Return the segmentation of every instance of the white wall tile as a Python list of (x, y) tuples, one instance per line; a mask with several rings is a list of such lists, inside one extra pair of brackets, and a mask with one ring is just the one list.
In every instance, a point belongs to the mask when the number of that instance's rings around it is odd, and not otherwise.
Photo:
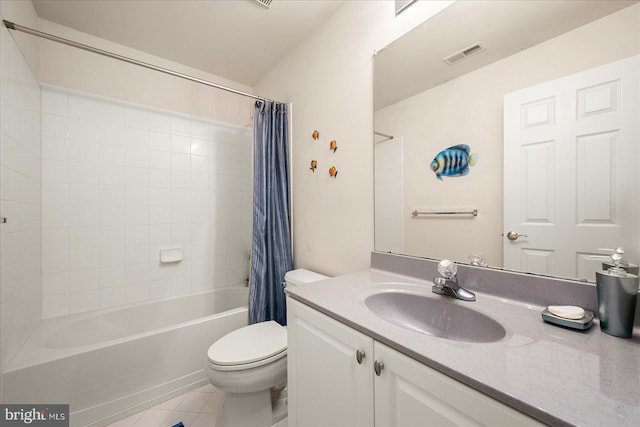
[(42, 135), (48, 137), (67, 138), (69, 129), (69, 121), (68, 117), (64, 116), (60, 116), (52, 114), (44, 113), (42, 116)]
[[(48, 299), (43, 311), (49, 317), (186, 294), (229, 284), (234, 280), (243, 281), (251, 237), (246, 231), (248, 214), (244, 215), (239, 210), (250, 210), (250, 134), (244, 134), (245, 142), (235, 128), (138, 106), (61, 90), (46, 89), (46, 118), (42, 119), (45, 144), (41, 171), (33, 169), (26, 162), (23, 169), (34, 175), (42, 174), (42, 223), (46, 228), (42, 242), (47, 296), (64, 295), (56, 299)], [(13, 172), (6, 172), (12, 193), (26, 200), (34, 195), (21, 195), (20, 190), (27, 190), (29, 194), (38, 194), (30, 182)], [(159, 263), (159, 248), (182, 246), (185, 256), (182, 262), (168, 265)], [(15, 158), (26, 158), (31, 154), (15, 149)], [(240, 240), (230, 245), (230, 239)]]
[(68, 142), (66, 138), (50, 137), (42, 137), (42, 159), (63, 160), (67, 160), (69, 157), (69, 147)]
[(115, 124), (107, 123), (98, 123), (98, 137), (97, 139), (99, 144), (109, 145), (123, 147), (124, 145), (124, 128)]
[(99, 263), (100, 267), (106, 267), (124, 265), (125, 263), (125, 246), (101, 246), (99, 252)]
[(70, 266), (70, 254), (69, 250), (53, 250), (49, 251), (42, 251), (42, 271), (44, 274), (68, 271)]
[(129, 127), (139, 128), (145, 130), (149, 128), (149, 113), (146, 109), (142, 108), (134, 107), (125, 107), (125, 125)]
[(126, 283), (126, 267), (123, 265), (115, 265), (117, 266), (103, 267), (100, 268), (100, 288), (105, 288), (110, 287), (121, 286)]
[(190, 137), (195, 138), (202, 140), (207, 140), (209, 136), (209, 125), (207, 122), (199, 121), (191, 121), (190, 128)]
[(126, 284), (137, 283), (141, 283), (149, 281), (149, 264), (145, 262), (146, 263), (132, 264), (128, 264), (126, 267)]
[(186, 189), (190, 188), (190, 174), (189, 170), (177, 170), (173, 169), (175, 170), (171, 170), (171, 187), (174, 188), (186, 188)]
[(64, 161), (47, 159), (42, 159), (42, 178), (43, 182), (68, 183), (68, 162)]
[(70, 294), (70, 313), (72, 314), (96, 310), (100, 308), (99, 301), (99, 290), (91, 290), (93, 291), (76, 292)]
[(124, 129), (124, 142), (126, 147), (135, 148), (139, 148), (147, 150), (149, 149), (149, 134), (146, 128), (141, 129), (137, 128), (128, 128), (130, 127)]
[(153, 151), (149, 151), (148, 164), (150, 168), (161, 169), (171, 169), (171, 157), (169, 152), (159, 151)]
[(172, 181), (172, 171), (168, 169), (149, 169), (149, 186), (153, 188), (167, 188), (171, 187)]
[(100, 122), (105, 123), (113, 124), (115, 125), (124, 126), (125, 114), (125, 109), (123, 105), (114, 103), (109, 100), (101, 99), (103, 100), (99, 100), (99, 118)]
[(105, 288), (101, 288), (99, 292), (100, 304), (100, 308), (108, 308), (122, 305), (126, 304), (126, 286), (122, 285), (123, 286), (117, 286)]
[(99, 268), (92, 268), (88, 269), (73, 270), (69, 272), (70, 288), (70, 292), (76, 292), (97, 291), (99, 288)]
[(73, 226), (69, 228), (69, 248), (75, 248), (96, 247), (100, 246), (99, 231), (95, 226)]
[(177, 153), (173, 152), (171, 156), (171, 169), (174, 171), (189, 171), (191, 166), (190, 163), (190, 155), (188, 154)]
[(128, 283), (126, 286), (126, 300), (128, 304), (140, 302), (149, 300), (149, 282), (147, 281), (137, 283)]
[(68, 116), (68, 97), (66, 93), (58, 92), (56, 91), (46, 90), (42, 92), (42, 96), (41, 100), (42, 104), (42, 112), (64, 116)]
[(90, 247), (88, 248), (73, 248), (69, 250), (69, 266), (71, 270), (75, 270), (95, 268), (99, 267), (100, 264), (99, 249), (98, 247)]
[(167, 115), (163, 113), (150, 111), (149, 114), (149, 129), (166, 133), (170, 133), (171, 129), (171, 124), (169, 120), (167, 120)]
[(68, 105), (69, 117), (94, 121), (94, 122), (99, 120), (99, 106), (97, 98), (80, 96), (70, 96), (68, 99)]
[(171, 133), (176, 134), (190, 136), (190, 123), (187, 119), (180, 117), (172, 116), (170, 120), (171, 126)]
[(97, 142), (97, 122), (81, 119), (71, 117), (68, 121), (69, 121), (69, 128), (67, 133), (70, 140), (76, 140), (88, 142)]
[(67, 293), (54, 295), (44, 296), (42, 301), (43, 309), (42, 317), (45, 319), (50, 318), (67, 315), (70, 314), (69, 305), (69, 294)]
[(183, 135), (171, 134), (171, 151), (174, 153), (189, 154), (191, 150), (191, 144), (190, 139), (188, 135)]
[(60, 294), (69, 293), (70, 289), (70, 282), (69, 271), (61, 271), (63, 272), (52, 273), (48, 273), (43, 275), (43, 296), (47, 296)]
[(122, 225), (115, 225), (111, 226), (99, 226), (99, 244), (101, 247), (120, 246), (124, 246), (126, 241), (126, 227)]
[(149, 135), (150, 147), (152, 150), (163, 151), (171, 151), (171, 135), (168, 133), (150, 131)]
[(46, 227), (42, 229), (42, 250), (45, 251), (62, 250), (69, 249), (69, 229), (66, 227)]

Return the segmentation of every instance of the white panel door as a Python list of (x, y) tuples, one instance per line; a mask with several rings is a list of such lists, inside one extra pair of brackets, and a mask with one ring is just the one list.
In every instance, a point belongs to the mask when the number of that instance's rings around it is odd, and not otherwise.
[(383, 368), (375, 380), (375, 427), (462, 426), (541, 426), (537, 421), (493, 399), (414, 360), (379, 342), (374, 343), (375, 360), (384, 364)]
[[(296, 301), (287, 298), (288, 316), (288, 420), (289, 426), (302, 427), (318, 426), (351, 427), (373, 427), (373, 340), (366, 336)], [(364, 351), (363, 358), (358, 363), (356, 351)]]
[[(639, 56), (629, 58), (505, 95), (504, 104), (504, 268), (595, 281), (594, 271), (600, 268), (601, 261), (590, 258), (600, 248), (625, 247), (629, 260), (637, 263), (640, 252), (639, 228), (640, 169)], [(510, 241), (506, 236), (509, 230), (525, 236)]]

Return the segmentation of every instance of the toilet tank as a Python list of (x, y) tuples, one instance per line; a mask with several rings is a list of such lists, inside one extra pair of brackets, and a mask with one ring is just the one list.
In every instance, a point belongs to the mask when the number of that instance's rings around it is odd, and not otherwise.
[(293, 286), (302, 285), (326, 279), (330, 278), (329, 277), (315, 272), (304, 269), (295, 269), (297, 270), (292, 270), (286, 273), (284, 278), (287, 286)]

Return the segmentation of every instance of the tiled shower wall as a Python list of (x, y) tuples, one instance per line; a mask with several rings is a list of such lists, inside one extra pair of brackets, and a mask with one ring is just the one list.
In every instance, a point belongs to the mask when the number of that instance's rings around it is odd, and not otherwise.
[[(251, 241), (252, 181), (251, 174), (251, 131), (246, 129), (53, 87), (42, 87), (42, 227), (43, 318), (47, 318), (192, 293), (217, 287), (246, 284)], [(181, 247), (185, 258), (179, 263), (162, 264), (158, 261), (160, 248)]]
[(40, 87), (23, 56), (7, 30), (0, 26), (0, 188), (0, 216), (7, 218), (7, 223), (0, 225), (0, 357), (2, 367), (6, 366), (40, 321), (42, 297), (40, 260), (41, 256), (41, 211), (40, 203), (41, 181), (40, 114)]

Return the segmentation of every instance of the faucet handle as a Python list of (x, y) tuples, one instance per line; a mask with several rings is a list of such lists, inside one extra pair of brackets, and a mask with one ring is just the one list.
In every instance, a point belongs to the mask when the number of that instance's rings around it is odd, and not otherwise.
[(444, 277), (448, 279), (452, 278), (456, 275), (457, 271), (457, 266), (452, 260), (442, 259), (438, 265), (438, 272)]

